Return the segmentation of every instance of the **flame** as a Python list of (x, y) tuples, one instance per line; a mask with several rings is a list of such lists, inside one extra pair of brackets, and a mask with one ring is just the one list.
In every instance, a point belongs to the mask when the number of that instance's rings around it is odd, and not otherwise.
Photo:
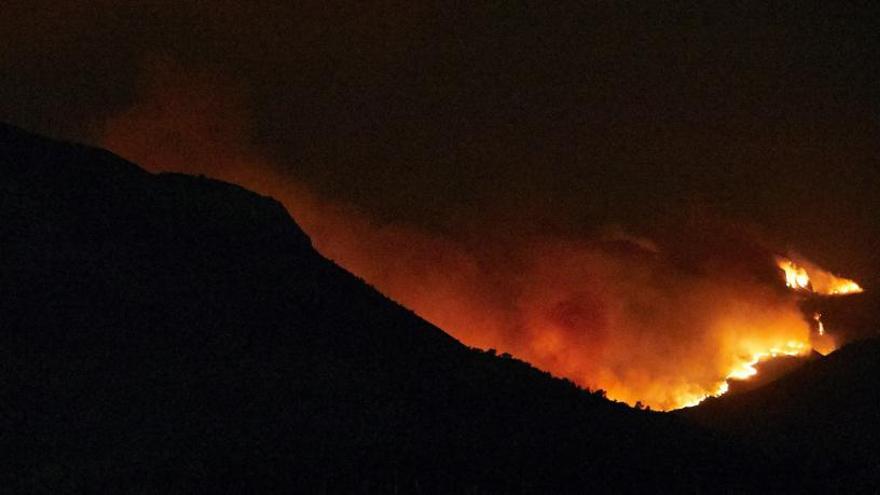
[(795, 341), (789, 341), (782, 347), (773, 347), (766, 351), (761, 351), (754, 353), (747, 359), (739, 364), (727, 375), (726, 380), (733, 379), (744, 380), (756, 375), (758, 372), (755, 366), (759, 363), (768, 359), (783, 356), (794, 356), (806, 354), (810, 350), (809, 345), (803, 342)]
[[(782, 356), (802, 356), (808, 354), (813, 350), (825, 356), (837, 348), (833, 337), (827, 334), (821, 313), (815, 312), (812, 318), (816, 323), (816, 336), (807, 339), (789, 340), (783, 344), (755, 349), (743, 354), (726, 375), (724, 380), (717, 384), (714, 392), (705, 394), (686, 394), (679, 396), (680, 407), (691, 407), (710, 397), (717, 397), (728, 392), (730, 387), (729, 380), (747, 380), (758, 374), (757, 365), (763, 361)], [(796, 291), (804, 291), (821, 295), (839, 296), (864, 292), (861, 286), (855, 281), (837, 276), (805, 260), (801, 260), (797, 263), (788, 258), (776, 256), (777, 266), (784, 271), (786, 286)]]
[(796, 265), (790, 260), (780, 258), (777, 261), (778, 266), (784, 271), (786, 280), (786, 286), (795, 289), (809, 289), (810, 279), (806, 271), (806, 270)]
[[(812, 349), (824, 355), (835, 349), (834, 340), (826, 332), (821, 313), (815, 312), (812, 319), (816, 322), (818, 337), (808, 342), (801, 340), (789, 340), (782, 345), (754, 351), (745, 355), (727, 374), (724, 381), (718, 383), (714, 392), (702, 396), (690, 395), (680, 398), (684, 407), (690, 407), (710, 397), (717, 397), (729, 391), (729, 380), (746, 380), (758, 374), (757, 365), (763, 361), (782, 356), (794, 356), (807, 355)], [(807, 261), (801, 260), (798, 264), (788, 258), (777, 256), (776, 260), (777, 266), (784, 271), (786, 286), (797, 291), (806, 291), (817, 294), (834, 296), (860, 293), (864, 291), (856, 281), (839, 277)]]
[[(801, 355), (818, 346), (833, 350), (833, 339), (822, 325), (818, 337), (813, 322), (801, 312), (798, 293), (844, 294), (862, 291), (854, 281), (842, 279), (801, 260), (777, 259), (792, 293), (783, 292), (767, 280), (752, 278), (750, 269), (759, 265), (761, 274), (774, 265), (767, 252), (737, 235), (698, 235), (684, 239), (650, 239), (617, 231), (598, 238), (510, 236), (507, 225), (489, 229), (492, 218), (483, 219), (456, 238), (406, 225), (381, 222), (351, 205), (325, 199), (266, 159), (249, 141), (248, 104), (233, 82), (203, 74), (188, 74), (173, 67), (154, 71), (138, 104), (105, 122), (102, 144), (154, 171), (171, 170), (211, 176), (234, 182), (284, 202), (320, 252), (468, 345), (509, 353), (586, 388), (605, 390), (610, 399), (662, 410), (677, 409), (729, 391), (728, 381), (756, 375), (759, 362), (781, 355)], [(688, 230), (700, 234), (719, 230), (712, 226)]]
[(837, 342), (833, 335), (828, 333), (825, 328), (825, 324), (822, 320), (822, 314), (818, 312), (815, 312), (813, 318), (816, 324), (817, 335), (813, 335), (811, 341), (811, 345), (814, 351), (818, 352), (819, 354), (826, 355), (837, 349)]
[(844, 295), (864, 292), (859, 284), (852, 280), (839, 277), (813, 264), (803, 260), (797, 263), (788, 258), (777, 256), (776, 260), (777, 266), (782, 269), (785, 275), (786, 286), (793, 289), (811, 292), (822, 295)]
[(820, 336), (824, 336), (825, 334), (824, 324), (821, 320), (821, 313), (816, 312), (813, 317), (816, 322), (817, 322), (818, 328), (818, 333)]
[(772, 358), (787, 356), (802, 356), (810, 353), (811, 348), (808, 343), (796, 340), (791, 340), (779, 346), (773, 346), (768, 349), (756, 351), (739, 357), (737, 362), (723, 380), (717, 384), (714, 392), (701, 395), (690, 395), (681, 397), (681, 407), (691, 407), (696, 405), (708, 398), (721, 396), (729, 391), (730, 380), (747, 380), (758, 374), (757, 365)]

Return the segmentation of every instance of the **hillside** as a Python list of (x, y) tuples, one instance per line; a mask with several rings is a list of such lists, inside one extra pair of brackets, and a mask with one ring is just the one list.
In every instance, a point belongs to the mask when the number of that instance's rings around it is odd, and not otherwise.
[(0, 469), (0, 484), (14, 492), (45, 493), (81, 492), (104, 493), (478, 492), (691, 491), (749, 486), (754, 480), (734, 474), (756, 469), (749, 459), (674, 416), (631, 409), (552, 377), (516, 359), (469, 349), (319, 255), (279, 202), (222, 182), (177, 174), (151, 174), (105, 151), (41, 138), (10, 126), (0, 126), (0, 319), (2, 378), (0, 382), (0, 422), (5, 452), (14, 452)]
[(828, 356), (811, 360), (778, 380), (751, 391), (708, 400), (693, 408), (680, 410), (677, 414), (749, 445), (756, 456), (767, 458), (794, 483), (801, 483), (813, 490), (876, 492), (880, 487), (880, 348), (880, 339), (853, 342)]

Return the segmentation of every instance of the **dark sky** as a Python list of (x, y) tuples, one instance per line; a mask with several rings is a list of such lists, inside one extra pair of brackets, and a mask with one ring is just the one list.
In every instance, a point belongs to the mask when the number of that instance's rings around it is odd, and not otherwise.
[(584, 232), (612, 222), (635, 228), (699, 209), (762, 226), (804, 254), (839, 271), (870, 281), (878, 271), (880, 189), (880, 88), (880, 18), (875, 2), (733, 2), (722, 9), (719, 2), (418, 2), (280, 2), (200, 1), (80, 2), (13, 0), (4, 2), (0, 24), (0, 119), (59, 137), (98, 142), (104, 120), (128, 109), (142, 97), (145, 76), (158, 60), (234, 87), (249, 110), (248, 139), (282, 169), (330, 198), (351, 202), (380, 217), (454, 233), (457, 225), (489, 212), (497, 221)]

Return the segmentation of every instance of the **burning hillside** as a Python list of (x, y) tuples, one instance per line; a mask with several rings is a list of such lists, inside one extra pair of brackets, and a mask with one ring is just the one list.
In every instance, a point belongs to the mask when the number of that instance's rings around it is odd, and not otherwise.
[(836, 276), (805, 260), (794, 261), (784, 257), (776, 257), (777, 266), (784, 271), (786, 286), (793, 289), (806, 291), (822, 295), (843, 295), (859, 293), (863, 291), (859, 284), (854, 281)]
[(805, 293), (842, 294), (861, 291), (857, 283), (837, 277), (806, 261), (779, 257), (749, 233), (697, 219), (655, 239), (634, 235), (617, 226), (583, 234), (516, 233), (509, 225), (486, 218), (449, 236), (418, 227), (382, 223), (350, 206), (324, 200), (268, 162), (248, 144), (239, 101), (217, 90), (204, 92), (201, 78), (159, 74), (174, 81), (159, 80), (142, 103), (106, 123), (103, 145), (152, 169), (200, 173), (236, 183), (281, 200), (311, 237), (319, 251), (468, 345), (508, 352), (585, 387), (605, 390), (612, 399), (669, 411), (727, 391), (729, 379), (744, 379), (756, 373), (756, 363), (774, 357), (806, 354), (820, 341), (822, 353), (834, 348), (819, 321), (803, 313), (800, 303)]

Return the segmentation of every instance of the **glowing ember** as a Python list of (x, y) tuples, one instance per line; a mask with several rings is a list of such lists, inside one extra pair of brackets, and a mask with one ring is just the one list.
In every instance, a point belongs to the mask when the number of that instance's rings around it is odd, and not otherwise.
[(844, 295), (864, 292), (860, 285), (852, 280), (838, 277), (806, 261), (795, 262), (790, 259), (782, 257), (776, 257), (777, 266), (784, 271), (786, 284), (790, 288), (807, 291), (822, 295)]
[(817, 312), (817, 313), (814, 314), (814, 319), (817, 323), (818, 327), (818, 333), (821, 337), (825, 335), (824, 325), (822, 321), (821, 320), (821, 314)]

